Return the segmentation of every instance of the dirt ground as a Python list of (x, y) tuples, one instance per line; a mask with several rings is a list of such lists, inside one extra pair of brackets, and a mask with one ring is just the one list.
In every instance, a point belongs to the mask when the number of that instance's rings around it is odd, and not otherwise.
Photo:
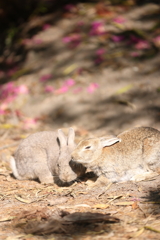
[[(160, 239), (160, 176), (149, 181), (143, 181), (136, 184), (129, 182), (91, 188), (92, 179), (89, 173), (79, 181), (68, 187), (59, 187), (53, 184), (43, 185), (35, 181), (20, 181), (13, 178), (8, 161), (10, 156), (14, 153), (20, 140), (33, 132), (44, 130), (53, 130), (59, 128), (66, 129), (72, 125), (76, 132), (76, 142), (84, 138), (92, 136), (103, 136), (107, 134), (118, 134), (127, 129), (137, 126), (147, 126), (154, 127), (160, 130), (160, 73), (159, 69), (160, 55), (141, 61), (130, 61), (124, 58), (115, 59), (111, 65), (95, 67), (91, 59), (91, 52), (97, 49), (97, 44), (94, 40), (80, 46), (73, 51), (64, 46), (63, 42), (59, 41), (65, 34), (65, 29), (73, 27), (74, 22), (81, 19), (64, 19), (57, 21), (55, 25), (44, 31), (38, 33), (36, 37), (41, 39), (43, 43), (36, 46), (29, 45), (27, 57), (23, 67), (32, 71), (28, 74), (17, 77), (17, 84), (25, 83), (31, 94), (19, 97), (12, 107), (18, 106), (25, 116), (31, 119), (38, 118), (37, 125), (32, 128), (21, 128), (15, 116), (7, 120), (8, 127), (1, 124), (0, 151), (0, 240), (33, 240), (48, 239), (52, 240), (71, 239), (94, 240), (109, 239), (113, 240), (122, 239)], [(75, 79), (75, 85), (70, 87), (68, 91), (62, 94), (58, 92), (52, 93), (44, 92), (44, 83), (39, 82), (40, 77), (46, 74), (53, 74), (48, 84), (57, 89), (61, 87), (65, 79), (70, 78)], [(148, 27), (135, 20), (143, 11), (151, 8), (156, 9), (156, 5), (152, 4), (123, 14), (128, 20), (128, 24), (136, 23), (137, 28)], [(95, 91), (87, 91), (87, 87), (93, 83), (99, 84)], [(77, 76), (74, 70), (77, 66), (84, 69), (81, 74)], [(110, 46), (111, 49), (117, 46)]]

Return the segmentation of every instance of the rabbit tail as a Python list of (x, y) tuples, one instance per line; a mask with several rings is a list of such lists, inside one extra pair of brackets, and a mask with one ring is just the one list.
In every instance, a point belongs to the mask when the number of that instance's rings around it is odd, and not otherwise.
[(10, 166), (12, 170), (14, 177), (20, 180), (22, 179), (19, 175), (17, 170), (16, 163), (14, 157), (11, 157), (10, 160)]

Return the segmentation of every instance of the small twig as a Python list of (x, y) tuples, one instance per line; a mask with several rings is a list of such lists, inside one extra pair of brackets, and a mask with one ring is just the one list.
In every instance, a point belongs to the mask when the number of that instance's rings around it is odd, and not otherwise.
[(105, 190), (100, 193), (97, 197), (97, 199), (101, 196), (109, 189), (112, 184), (113, 183), (109, 183), (105, 189)]
[(112, 199), (107, 202), (107, 204), (111, 203), (113, 201), (122, 197), (123, 197), (123, 195), (119, 195), (112, 198)]
[(149, 226), (144, 226), (145, 229), (158, 233), (160, 233), (160, 230), (153, 228)]
[(19, 144), (17, 141), (16, 143), (14, 143), (2, 146), (1, 148), (0, 146), (0, 150), (2, 150), (8, 148), (13, 147)]

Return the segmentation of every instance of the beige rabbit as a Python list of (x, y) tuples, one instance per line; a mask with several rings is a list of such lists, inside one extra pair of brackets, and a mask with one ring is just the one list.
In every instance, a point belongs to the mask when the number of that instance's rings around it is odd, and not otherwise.
[(131, 180), (134, 181), (141, 181), (146, 179), (151, 178), (160, 174), (160, 131), (153, 128), (147, 127), (137, 127), (122, 133), (116, 137), (111, 136), (98, 138), (92, 138), (83, 140), (78, 144), (76, 148), (72, 153), (72, 160), (76, 162), (76, 163), (80, 163), (87, 168), (91, 169), (97, 176), (100, 176), (99, 180), (105, 176), (105, 179), (110, 182), (123, 182)]
[(32, 134), (21, 142), (16, 152), (15, 153), (14, 157), (11, 157), (10, 162), (11, 168), (15, 177), (20, 180), (29, 179), (38, 179), (42, 183), (51, 183), (55, 182), (61, 185), (60, 182), (64, 183), (65, 182), (70, 182), (76, 179), (78, 174), (79, 175), (86, 170), (81, 164), (76, 165), (72, 164), (73, 165), (73, 171), (70, 165), (71, 156), (71, 152), (74, 150), (75, 146), (74, 137), (75, 139), (75, 133), (73, 128), (69, 129), (68, 137), (66, 137), (61, 129), (58, 130), (58, 132), (51, 131), (47, 131), (39, 132)]

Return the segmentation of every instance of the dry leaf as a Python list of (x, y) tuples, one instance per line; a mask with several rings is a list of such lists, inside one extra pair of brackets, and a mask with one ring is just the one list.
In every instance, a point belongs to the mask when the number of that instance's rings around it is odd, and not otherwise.
[(111, 187), (112, 183), (109, 183), (105, 189), (105, 190), (102, 191), (97, 197), (97, 199), (101, 196)]
[(132, 207), (132, 209), (136, 209), (140, 207), (138, 205), (137, 202), (133, 202)]
[(10, 221), (16, 217), (13, 216), (10, 216), (2, 218), (1, 217), (0, 222), (3, 222)]
[(140, 236), (144, 231), (144, 227), (142, 228), (136, 232), (133, 236), (133, 238), (136, 238)]
[(122, 104), (128, 106), (129, 106), (133, 109), (136, 109), (136, 106), (132, 103), (126, 100), (116, 100), (117, 103)]
[(65, 69), (63, 73), (65, 74), (63, 75), (67, 75), (74, 71), (78, 66), (76, 65), (78, 64), (73, 64), (71, 65)]
[(14, 127), (17, 127), (11, 124), (7, 123), (5, 124), (0, 124), (0, 129), (10, 129)]
[(116, 205), (126, 206), (131, 205), (134, 203), (129, 201), (127, 202), (123, 202), (113, 203)]
[(109, 205), (107, 204), (95, 204), (97, 205), (93, 205), (92, 208), (101, 209), (105, 209), (109, 207)]
[(151, 231), (158, 233), (160, 233), (160, 230), (153, 228), (149, 226), (145, 226), (144, 228)]
[(131, 84), (128, 85), (120, 89), (115, 93), (119, 95), (120, 94), (122, 94), (127, 92), (134, 87), (133, 86), (133, 85)]
[[(112, 198), (112, 199), (107, 202), (110, 203), (115, 200), (123, 197), (122, 195), (120, 195), (111, 197)], [(109, 198), (110, 198), (110, 197), (109, 197)]]
[(28, 238), (32, 236), (30, 235), (19, 234), (19, 235), (14, 236), (10, 236), (5, 239), (8, 240), (17, 240), (26, 239), (30, 239)]
[(23, 198), (17, 195), (15, 195), (15, 198), (19, 201), (25, 203), (31, 203), (32, 201), (27, 199), (23, 199)]

